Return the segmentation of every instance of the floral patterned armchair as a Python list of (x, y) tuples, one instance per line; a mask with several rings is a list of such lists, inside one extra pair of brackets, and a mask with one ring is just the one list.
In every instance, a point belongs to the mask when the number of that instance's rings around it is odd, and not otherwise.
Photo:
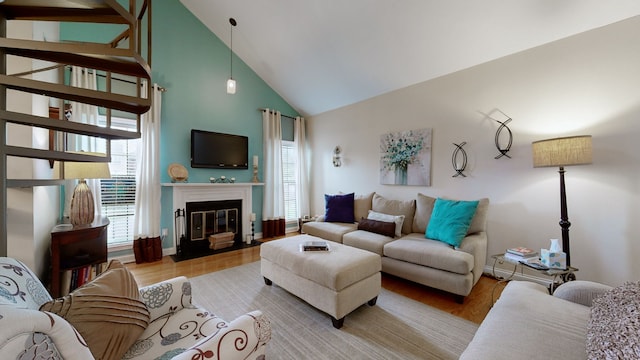
[[(133, 359), (203, 359), (264, 359), (265, 347), (271, 336), (270, 322), (257, 310), (227, 322), (208, 311), (193, 305), (191, 301), (191, 285), (185, 277), (179, 277), (139, 289), (139, 302), (149, 323), (141, 334), (123, 355), (119, 354), (112, 358)], [(47, 304), (54, 303), (39, 279), (21, 262), (12, 258), (0, 257), (0, 358), (25, 359), (94, 359), (90, 341), (82, 336), (81, 327), (72, 325), (75, 318), (70, 316), (69, 305), (65, 304), (65, 312), (59, 312), (62, 317), (53, 312), (38, 310)], [(105, 322), (100, 324), (106, 332), (110, 324)], [(82, 302), (79, 296), (74, 302)], [(90, 312), (97, 312), (94, 307)]]

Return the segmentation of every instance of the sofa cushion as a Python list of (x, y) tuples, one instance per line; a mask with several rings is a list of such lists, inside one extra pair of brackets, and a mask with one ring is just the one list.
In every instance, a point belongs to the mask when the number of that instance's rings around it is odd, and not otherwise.
[(399, 238), (402, 234), (403, 224), (405, 220), (405, 215), (393, 215), (382, 213), (377, 212), (370, 209), (367, 219), (387, 222), (391, 222), (395, 223), (395, 228), (394, 235)]
[(96, 359), (121, 359), (123, 355), (145, 330), (149, 323), (149, 312), (143, 302), (139, 298), (139, 292), (137, 284), (132, 274), (118, 260), (112, 260), (107, 269), (94, 280), (76, 289), (67, 296), (47, 302), (41, 306), (39, 310), (55, 313), (71, 323), (82, 336)]
[(336, 223), (316, 221), (314, 222), (308, 222), (303, 224), (302, 231), (307, 234), (318, 237), (335, 242), (342, 243), (342, 239), (344, 234), (357, 230), (357, 224), (353, 223)]
[(355, 221), (354, 214), (354, 193), (345, 194), (331, 195), (325, 194), (325, 221), (330, 222), (335, 222), (352, 223)]
[(415, 212), (415, 200), (409, 200), (407, 201), (387, 199), (377, 193), (373, 195), (372, 206), (372, 210), (380, 213), (392, 215), (404, 215), (405, 218), (403, 224), (401, 232), (407, 234), (412, 232), (412, 225)]
[(489, 204), (489, 198), (483, 198), (478, 200), (478, 205), (475, 214), (467, 231), (467, 234), (471, 234), (487, 230), (486, 229), (486, 220)]
[(426, 233), (426, 237), (430, 239), (439, 240), (455, 247), (458, 247), (466, 235), (478, 205), (478, 201), (460, 201), (437, 198), (435, 202), (432, 214)]
[(431, 217), (434, 205), (436, 198), (435, 198), (418, 193), (416, 200), (416, 206), (414, 218), (412, 228), (412, 232), (425, 234), (428, 226), (429, 221)]
[(390, 237), (394, 237), (395, 233), (396, 226), (395, 222), (380, 221), (371, 219), (361, 218), (358, 222), (358, 230), (362, 230)]
[(606, 292), (600, 297), (594, 300), (591, 309), (591, 316), (587, 328), (586, 347), (588, 359), (637, 359), (640, 355), (640, 282), (628, 282)]
[(467, 274), (472, 271), (474, 264), (474, 257), (470, 254), (466, 252), (456, 250), (444, 242), (429, 239), (425, 239), (423, 234), (417, 233), (411, 233), (384, 245), (383, 255), (398, 260), (442, 270), (460, 274)]
[(372, 252), (382, 256), (384, 246), (388, 243), (394, 241), (393, 236), (387, 236), (372, 232), (361, 230), (357, 230), (343, 235), (343, 244)]

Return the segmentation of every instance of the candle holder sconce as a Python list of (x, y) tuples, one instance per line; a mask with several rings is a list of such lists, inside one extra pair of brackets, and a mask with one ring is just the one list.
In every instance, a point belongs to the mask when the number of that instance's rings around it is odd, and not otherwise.
[(454, 143), (452, 144), (456, 147), (452, 154), (452, 163), (453, 167), (456, 172), (452, 177), (457, 177), (459, 176), (466, 177), (463, 172), (466, 168), (467, 162), (467, 156), (466, 152), (463, 148), (464, 144), (465, 146), (467, 142), (463, 142), (459, 144)]
[(342, 150), (340, 146), (336, 146), (333, 151), (333, 153), (332, 162), (334, 167), (340, 167), (342, 164), (341, 156)]
[[(507, 153), (510, 149), (512, 145), (513, 140), (513, 136), (511, 131), (506, 124), (513, 120), (509, 117), (506, 121), (502, 122), (498, 120), (492, 119), (500, 124), (497, 130), (495, 136), (495, 143), (496, 147), (500, 153), (500, 154), (494, 157), (494, 159), (498, 159), (504, 156), (511, 158)], [(508, 142), (506, 147), (502, 148), (500, 145), (500, 134), (505, 128), (508, 133)]]

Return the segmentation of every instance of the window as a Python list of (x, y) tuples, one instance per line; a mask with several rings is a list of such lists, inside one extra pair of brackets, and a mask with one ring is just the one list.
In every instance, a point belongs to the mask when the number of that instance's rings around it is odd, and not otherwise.
[[(101, 180), (101, 207), (102, 214), (108, 217), (110, 222), (108, 229), (107, 245), (111, 247), (131, 244), (134, 236), (133, 230), (135, 209), (136, 176), (135, 172), (137, 147), (141, 139), (133, 139), (129, 140), (111, 140), (111, 161), (109, 165), (112, 178)], [(111, 128), (135, 131), (135, 122), (128, 119), (122, 119), (112, 118)]]
[(282, 155), (283, 177), (284, 195), (285, 217), (287, 222), (297, 222), (298, 217), (297, 204), (297, 188), (296, 184), (297, 160), (295, 145), (294, 141), (288, 141), (282, 140)]

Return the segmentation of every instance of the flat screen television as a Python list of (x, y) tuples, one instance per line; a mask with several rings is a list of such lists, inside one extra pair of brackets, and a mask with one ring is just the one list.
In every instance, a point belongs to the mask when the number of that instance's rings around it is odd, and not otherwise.
[(191, 167), (196, 168), (235, 169), (248, 169), (248, 137), (243, 136), (191, 129)]

